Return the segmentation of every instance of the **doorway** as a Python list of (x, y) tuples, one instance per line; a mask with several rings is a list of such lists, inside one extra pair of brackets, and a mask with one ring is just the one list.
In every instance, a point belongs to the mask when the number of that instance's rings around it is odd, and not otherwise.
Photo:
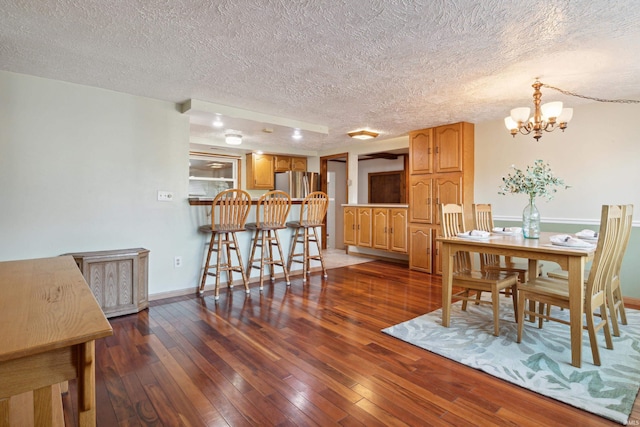
[(346, 204), (348, 199), (348, 153), (335, 154), (335, 155), (320, 157), (321, 190), (327, 193), (330, 200), (324, 227), (323, 234), (322, 245), (323, 249), (345, 249), (343, 237), (343, 213), (342, 204)]

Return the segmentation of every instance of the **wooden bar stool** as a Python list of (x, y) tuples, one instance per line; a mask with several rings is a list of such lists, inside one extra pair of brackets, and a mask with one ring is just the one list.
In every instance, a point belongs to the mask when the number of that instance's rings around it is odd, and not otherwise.
[[(253, 242), (247, 270), (247, 277), (250, 277), (251, 269), (256, 268), (260, 270), (260, 290), (263, 290), (264, 272), (265, 266), (269, 266), (269, 273), (271, 282), (275, 280), (275, 266), (282, 267), (287, 285), (290, 285), (289, 275), (284, 260), (283, 252), (277, 230), (286, 228), (285, 223), (291, 207), (291, 197), (285, 192), (276, 190), (265, 193), (259, 200), (256, 211), (256, 222), (246, 224), (247, 230), (254, 230)], [(279, 254), (279, 259), (275, 258), (273, 252), (274, 246)], [(259, 259), (256, 259), (256, 250), (260, 247), (260, 252)]]
[[(211, 214), (211, 224), (199, 227), (199, 231), (211, 233), (211, 237), (208, 248), (206, 261), (198, 294), (203, 294), (207, 276), (215, 276), (215, 300), (219, 300), (219, 287), (221, 272), (226, 270), (228, 287), (232, 289), (233, 273), (235, 271), (241, 274), (246, 293), (250, 292), (236, 236), (237, 232), (246, 231), (245, 224), (251, 204), (250, 196), (246, 191), (239, 189), (231, 189), (220, 192), (213, 200)], [(232, 265), (232, 251), (236, 251), (237, 265)], [(211, 255), (213, 251), (217, 253), (215, 264), (211, 264)], [(216, 219), (216, 209), (218, 214)]]
[[(310, 193), (302, 202), (300, 213), (300, 220), (286, 223), (287, 227), (294, 229), (294, 232), (287, 264), (287, 270), (291, 273), (291, 266), (293, 262), (303, 263), (303, 281), (306, 281), (306, 277), (309, 273), (311, 260), (320, 261), (323, 275), (326, 279), (327, 275), (318, 234), (317, 228), (322, 226), (328, 207), (329, 199), (326, 193), (318, 191)], [(310, 251), (310, 242), (314, 242), (317, 249), (317, 254), (312, 255)], [(296, 252), (297, 248), (301, 243), (302, 247), (301, 252)]]

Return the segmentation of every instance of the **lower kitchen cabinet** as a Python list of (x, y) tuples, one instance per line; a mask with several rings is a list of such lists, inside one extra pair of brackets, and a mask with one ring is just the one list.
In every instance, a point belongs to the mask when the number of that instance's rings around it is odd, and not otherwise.
[(366, 207), (344, 206), (344, 244), (400, 253), (407, 253), (407, 208), (373, 207)]
[(432, 273), (433, 257), (432, 251), (433, 245), (433, 227), (418, 225), (411, 225), (409, 228), (409, 265), (411, 269), (428, 273)]

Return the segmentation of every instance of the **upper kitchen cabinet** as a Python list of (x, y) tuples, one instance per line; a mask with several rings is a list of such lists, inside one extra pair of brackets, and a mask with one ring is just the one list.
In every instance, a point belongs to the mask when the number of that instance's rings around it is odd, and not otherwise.
[(246, 161), (247, 176), (246, 189), (259, 189), (270, 190), (274, 188), (274, 177), (275, 167), (274, 156), (265, 154), (248, 153)]
[(292, 157), (291, 160), (291, 170), (294, 171), (307, 171), (307, 159), (304, 157)]
[(410, 133), (410, 172), (411, 175), (418, 174), (429, 174), (433, 172), (433, 128), (416, 131)]
[(303, 171), (303, 172), (307, 170), (307, 161), (306, 157), (299, 157), (278, 155), (274, 155), (275, 168), (275, 172), (299, 171)]
[(438, 173), (461, 172), (468, 167), (473, 167), (465, 157), (469, 146), (473, 147), (474, 131), (473, 124), (463, 122), (415, 131), (409, 133), (410, 143), (410, 175)]
[(457, 123), (450, 125), (440, 126), (433, 129), (435, 152), (435, 173), (459, 172), (463, 172), (463, 163), (465, 140), (465, 135), (470, 133), (473, 139), (473, 129), (468, 128), (469, 123)]

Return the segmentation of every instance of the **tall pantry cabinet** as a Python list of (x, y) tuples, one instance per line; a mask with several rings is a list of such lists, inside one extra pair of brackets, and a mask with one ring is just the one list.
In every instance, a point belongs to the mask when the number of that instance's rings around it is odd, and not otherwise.
[(441, 274), (441, 263), (438, 245), (435, 240), (440, 234), (439, 203), (463, 203), (465, 207), (465, 225), (472, 226), (471, 207), (473, 203), (474, 164), (474, 127), (472, 123), (462, 122), (409, 132), (410, 142), (409, 167), (409, 261), (411, 269), (432, 273)]

